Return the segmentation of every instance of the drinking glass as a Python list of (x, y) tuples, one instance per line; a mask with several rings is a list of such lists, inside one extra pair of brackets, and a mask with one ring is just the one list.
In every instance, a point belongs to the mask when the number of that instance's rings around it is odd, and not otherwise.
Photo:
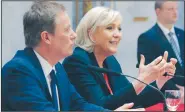
[(180, 90), (165, 90), (166, 104), (169, 111), (176, 111), (180, 103), (181, 97), (181, 95)]

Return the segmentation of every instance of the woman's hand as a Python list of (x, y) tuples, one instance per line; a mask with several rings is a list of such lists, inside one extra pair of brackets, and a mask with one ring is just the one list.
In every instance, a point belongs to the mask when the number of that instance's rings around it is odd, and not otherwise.
[[(138, 79), (148, 84), (149, 84), (154, 81), (163, 74), (165, 73), (165, 69), (164, 65), (166, 64), (166, 60), (168, 55), (167, 52), (165, 52), (163, 57), (161, 56), (160, 56), (150, 63), (151, 64), (145, 65), (145, 58), (142, 54), (141, 57), (141, 59), (139, 67), (139, 74)], [(133, 82), (132, 83), (134, 88), (137, 95), (146, 87), (146, 85), (141, 83), (142, 82), (135, 81)]]
[[(175, 65), (177, 62), (177, 60), (173, 58), (171, 58), (170, 61), (171, 62), (169, 62), (164, 65), (165, 71), (166, 73), (170, 75), (174, 75), (175, 73), (176, 68)], [(160, 75), (156, 81), (156, 83), (159, 89), (161, 89), (166, 82), (172, 78), (172, 76), (164, 76), (162, 75), (161, 77)], [(168, 58), (164, 59), (167, 60), (167, 59)]]
[(141, 57), (141, 59), (139, 67), (139, 75), (138, 79), (139, 79), (148, 84), (149, 84), (156, 80), (157, 78), (162, 76), (163, 74), (164, 76), (165, 70), (166, 60), (168, 56), (168, 52), (166, 51), (165, 50), (163, 58), (162, 56), (160, 56), (150, 63), (151, 64), (146, 65), (144, 64), (145, 62), (145, 58), (142, 54)]
[[(138, 79), (148, 84), (149, 84), (156, 80), (156, 83), (159, 89), (161, 89), (164, 84), (170, 79), (171, 79), (171, 76), (162, 76), (166, 73), (171, 74), (169, 75), (174, 75), (176, 69), (175, 65), (177, 61), (176, 59), (172, 58), (171, 57), (170, 62), (167, 63), (168, 53), (169, 52), (165, 51), (163, 56), (164, 57), (160, 56), (153, 61), (147, 65), (145, 65), (145, 58), (142, 54), (141, 57), (141, 59), (139, 67), (139, 74)], [(141, 82), (135, 81), (132, 83), (134, 88), (136, 92), (136, 94), (139, 94), (146, 86), (146, 85), (139, 83)]]

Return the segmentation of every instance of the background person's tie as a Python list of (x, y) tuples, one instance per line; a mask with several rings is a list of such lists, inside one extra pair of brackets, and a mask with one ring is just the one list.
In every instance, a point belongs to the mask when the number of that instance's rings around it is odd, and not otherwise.
[(50, 73), (51, 80), (50, 87), (51, 85), (52, 98), (52, 102), (54, 106), (54, 107), (58, 112), (58, 102), (57, 95), (56, 91), (57, 83), (55, 72), (53, 69)]
[(184, 65), (180, 56), (180, 51), (179, 51), (176, 43), (173, 37), (174, 33), (170, 32), (168, 34), (170, 38), (169, 40), (174, 52), (175, 52), (175, 54), (177, 58), (177, 59), (182, 67), (184, 66)]

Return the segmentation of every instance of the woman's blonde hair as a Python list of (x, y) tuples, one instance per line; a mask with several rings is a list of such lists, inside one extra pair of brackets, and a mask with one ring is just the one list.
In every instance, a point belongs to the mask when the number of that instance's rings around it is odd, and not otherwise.
[(93, 52), (94, 46), (94, 42), (92, 41), (88, 30), (91, 30), (91, 34), (93, 34), (97, 27), (98, 26), (105, 26), (111, 23), (117, 19), (121, 20), (121, 16), (119, 12), (117, 11), (115, 11), (109, 8), (103, 7), (95, 7), (88, 11), (81, 20), (79, 24), (76, 29), (77, 37), (75, 41), (76, 46), (77, 46), (89, 52)]

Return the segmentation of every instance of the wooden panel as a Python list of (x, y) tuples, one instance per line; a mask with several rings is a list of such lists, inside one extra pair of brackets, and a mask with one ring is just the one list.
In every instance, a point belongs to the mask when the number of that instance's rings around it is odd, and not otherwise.
[(135, 22), (144, 22), (148, 21), (148, 17), (134, 17), (133, 20)]

